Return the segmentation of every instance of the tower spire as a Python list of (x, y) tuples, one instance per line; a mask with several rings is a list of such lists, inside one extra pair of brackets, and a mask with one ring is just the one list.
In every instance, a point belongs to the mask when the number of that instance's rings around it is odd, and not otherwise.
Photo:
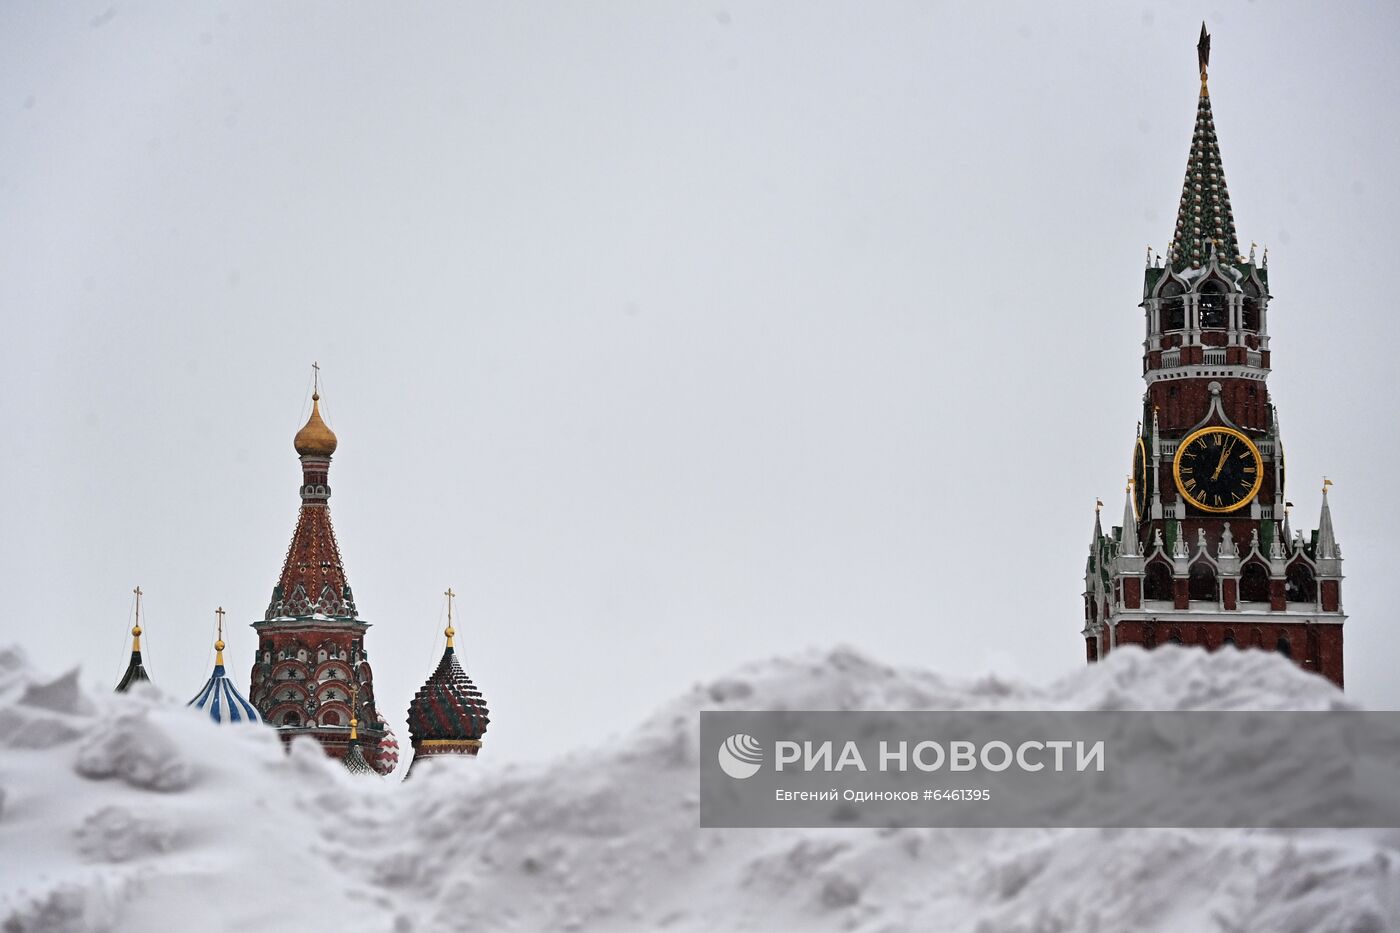
[(1209, 62), (1211, 39), (1203, 20), (1197, 47), (1199, 68), (1201, 83), (1201, 96), (1208, 96), (1207, 84), (1208, 78), (1207, 74)]
[(132, 649), (128, 667), (114, 691), (121, 693), (127, 692), (134, 683), (145, 681), (149, 683), (150, 679), (144, 667), (140, 641), (143, 631), (141, 624), (141, 600), (144, 593), (139, 585), (132, 590), (135, 596), (135, 614), (133, 626), (131, 630), (132, 642)]
[(264, 619), (269, 621), (275, 618), (302, 618), (319, 615), (337, 619), (355, 619), (357, 613), (330, 519), (328, 503), (331, 492), (328, 480), (329, 466), (339, 440), (325, 423), (319, 411), (319, 364), (313, 364), (315, 384), (312, 412), (306, 423), (294, 437), (294, 448), (300, 456), (303, 481), (299, 491), (302, 504), (279, 581), (275, 587)]
[(1182, 193), (1172, 241), (1171, 265), (1179, 271), (1185, 267), (1200, 268), (1209, 262), (1212, 246), (1225, 263), (1234, 262), (1239, 255), (1239, 246), (1214, 125), (1207, 78), (1211, 39), (1204, 22), (1197, 48), (1200, 77), (1198, 108)]
[(1318, 528), (1318, 540), (1316, 550), (1316, 555), (1319, 561), (1338, 558), (1337, 543), (1335, 537), (1328, 499), (1328, 489), (1333, 483), (1328, 479), (1324, 477), (1322, 489), (1322, 502)]
[(1138, 518), (1134, 501), (1132, 476), (1129, 476), (1125, 491), (1125, 501), (1123, 519), (1123, 527), (1119, 553), (1124, 556), (1141, 556), (1138, 533)]

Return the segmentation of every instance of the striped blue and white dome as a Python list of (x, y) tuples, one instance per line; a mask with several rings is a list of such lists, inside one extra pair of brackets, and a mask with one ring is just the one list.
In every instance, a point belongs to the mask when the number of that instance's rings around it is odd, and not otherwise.
[(221, 607), (217, 610), (219, 634), (215, 645), (216, 653), (215, 666), (210, 678), (197, 696), (186, 704), (206, 711), (215, 723), (234, 722), (262, 722), (256, 710), (238, 690), (226, 673), (223, 655), (225, 644), (222, 638), (222, 619), (224, 612)]
[(212, 720), (219, 723), (230, 722), (260, 722), (261, 718), (255, 709), (237, 689), (226, 673), (223, 664), (217, 664), (210, 678), (198, 695), (187, 704), (207, 711)]

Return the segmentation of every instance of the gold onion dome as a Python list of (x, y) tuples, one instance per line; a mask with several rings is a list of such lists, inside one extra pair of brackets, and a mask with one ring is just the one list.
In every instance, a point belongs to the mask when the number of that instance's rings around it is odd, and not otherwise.
[(313, 393), (313, 410), (307, 422), (296, 434), (294, 440), (294, 448), (299, 455), (329, 457), (335, 452), (338, 443), (336, 435), (325, 423), (319, 411), (319, 393)]

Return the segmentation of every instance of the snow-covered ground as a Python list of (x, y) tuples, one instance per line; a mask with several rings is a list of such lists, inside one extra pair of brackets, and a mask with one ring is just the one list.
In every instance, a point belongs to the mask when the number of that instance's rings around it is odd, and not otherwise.
[(1116, 933), (1120, 931), (1370, 933), (1400, 929), (1400, 834), (1395, 831), (1063, 830), (702, 830), (697, 821), (697, 710), (718, 708), (859, 709), (1323, 709), (1347, 706), (1332, 686), (1265, 652), (1201, 652), (1163, 647), (1148, 655), (1131, 648), (1047, 688), (989, 678), (967, 683), (879, 664), (850, 650), (763, 661), (669, 701), (630, 734), (537, 767), (493, 766), (488, 745), (481, 758), (422, 771), (409, 782), (350, 777), (308, 743), (284, 754), (270, 729), (221, 727), (153, 693), (122, 698), (83, 690), (76, 673), (53, 679), (32, 670), (18, 649), (0, 652), (0, 931), (36, 931), (285, 930), (421, 931), (474, 930), (748, 930), (957, 931), (961, 933)]

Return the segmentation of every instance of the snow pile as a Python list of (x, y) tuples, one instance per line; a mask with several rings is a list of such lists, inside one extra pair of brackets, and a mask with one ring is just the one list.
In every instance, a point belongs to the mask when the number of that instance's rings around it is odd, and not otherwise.
[(1371, 933), (1400, 928), (1400, 832), (1295, 832), (1172, 830), (698, 830), (696, 711), (715, 708), (861, 709), (1330, 709), (1348, 705), (1334, 688), (1270, 654), (1162, 648), (1149, 655), (1130, 649), (1046, 689), (989, 678), (967, 683), (875, 663), (850, 650), (759, 663), (670, 701), (631, 734), (540, 767), (496, 767), (489, 760), (441, 762), (405, 783), (350, 777), (306, 744), (285, 755), (266, 727), (219, 728), (152, 693), (131, 697), (85, 696), (75, 678), (42, 679), (13, 651), (0, 653), (0, 931), (212, 929), (293, 930), (307, 925), (366, 931), (509, 930), (748, 930), (957, 931), (961, 933), (1068, 933), (1072, 931), (1249, 931)]

